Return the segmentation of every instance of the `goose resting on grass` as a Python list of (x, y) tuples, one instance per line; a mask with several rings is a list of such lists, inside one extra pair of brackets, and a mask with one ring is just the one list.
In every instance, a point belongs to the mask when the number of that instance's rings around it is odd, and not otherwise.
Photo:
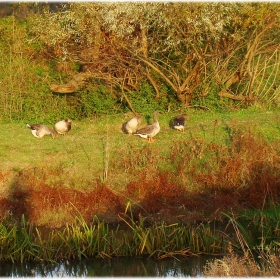
[(135, 132), (134, 135), (137, 135), (143, 138), (148, 139), (148, 142), (153, 142), (153, 139), (152, 139), (155, 135), (159, 133), (160, 129), (160, 127), (159, 123), (157, 119), (158, 112), (154, 112), (153, 116), (153, 120), (154, 122), (152, 124), (148, 125), (147, 126), (140, 129)]
[(124, 123), (122, 128), (124, 132), (130, 135), (136, 132), (139, 124), (141, 123), (142, 119), (140, 115), (138, 115), (136, 116), (125, 123)]
[(71, 127), (71, 119), (67, 118), (64, 118), (66, 119), (60, 121), (56, 123), (55, 122), (54, 129), (58, 134), (66, 135), (65, 134), (70, 131)]
[(54, 130), (50, 128), (45, 125), (39, 124), (26, 124), (28, 125), (26, 126), (30, 128), (33, 135), (37, 138), (41, 139), (46, 135), (51, 135), (53, 139), (55, 138), (55, 134)]
[(185, 132), (184, 131), (184, 129), (186, 125), (186, 122), (189, 118), (187, 114), (182, 114), (178, 116), (176, 116), (173, 120), (173, 125), (174, 129), (181, 131)]

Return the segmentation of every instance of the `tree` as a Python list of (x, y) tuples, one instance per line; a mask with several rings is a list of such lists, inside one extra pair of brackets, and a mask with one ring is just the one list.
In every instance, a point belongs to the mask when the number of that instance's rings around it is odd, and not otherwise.
[(219, 89), (218, 95), (236, 100), (252, 100), (259, 86), (258, 75), (268, 67), (265, 63), (268, 55), (270, 63), (275, 63), (275, 58), (279, 53), (279, 20), (277, 15), (279, 11), (279, 5), (272, 3), (158, 3), (73, 3), (66, 5), (64, 11), (57, 13), (45, 12), (42, 16), (36, 17), (33, 32), (44, 43), (47, 53), (55, 56), (60, 63), (76, 63), (82, 68), (81, 73), (75, 76), (75, 80), (70, 82), (70, 87), (52, 86), (53, 90), (61, 90), (76, 91), (83, 80), (90, 78), (97, 78), (102, 80), (109, 86), (113, 88), (119, 87), (124, 91), (137, 90), (141, 82), (146, 79), (152, 84), (157, 94), (156, 99), (160, 96), (159, 85), (163, 82), (169, 85), (182, 103), (188, 106), (194, 98), (206, 96), (214, 83)]

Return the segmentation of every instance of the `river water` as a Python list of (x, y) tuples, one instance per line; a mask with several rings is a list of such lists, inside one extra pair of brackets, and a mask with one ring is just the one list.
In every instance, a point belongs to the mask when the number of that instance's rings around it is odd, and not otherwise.
[(128, 257), (108, 259), (87, 259), (80, 261), (62, 261), (57, 264), (45, 263), (36, 263), (30, 262), (22, 264), (1, 263), (0, 268), (0, 277), (53, 277), (57, 278), (64, 277), (177, 277), (203, 277), (203, 270), (207, 260), (212, 260), (213, 258), (206, 257), (197, 257), (185, 258), (180, 260), (170, 259), (159, 260), (159, 261), (152, 259)]

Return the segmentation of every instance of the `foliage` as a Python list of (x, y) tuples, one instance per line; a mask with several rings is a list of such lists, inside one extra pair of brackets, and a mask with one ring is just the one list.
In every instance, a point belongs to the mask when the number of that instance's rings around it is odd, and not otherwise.
[(213, 85), (206, 96), (200, 97), (195, 98), (191, 100), (190, 105), (193, 106), (199, 106), (197, 107), (207, 108), (213, 111), (220, 112), (222, 113), (228, 111), (230, 107), (230, 110), (234, 110), (235, 104), (231, 104), (231, 100), (230, 100), (217, 96), (217, 92), (219, 91), (219, 88)]
[(173, 110), (177, 110), (180, 106), (179, 102), (172, 96), (168, 95), (163, 89), (161, 92), (161, 96), (156, 101), (156, 95), (154, 90), (150, 84), (146, 83), (141, 83), (139, 91), (132, 91), (127, 94), (128, 97), (135, 111), (143, 114), (150, 115), (155, 111), (168, 111), (171, 106)]
[[(187, 227), (176, 224), (168, 225), (164, 224), (158, 225), (154, 222), (151, 227), (145, 227), (140, 216), (140, 223), (139, 225), (124, 214), (120, 214), (120, 218), (128, 224), (128, 230), (122, 230), (119, 225), (115, 230), (111, 230), (108, 225), (101, 221), (96, 216), (91, 224), (87, 224), (81, 215), (77, 215), (73, 224), (69, 224), (63, 229), (51, 232), (47, 238), (43, 237), (39, 228), (27, 225), (23, 214), (20, 224), (9, 222), (10, 225), (0, 224), (1, 231), (0, 250), (0, 261), (22, 262), (29, 261), (48, 261), (52, 262), (64, 259), (70, 259), (75, 258), (79, 259), (96, 257), (107, 258), (122, 256), (147, 256), (159, 259), (163, 259), (169, 257), (179, 257), (194, 256), (193, 250), (198, 251), (207, 249), (211, 251), (211, 242), (216, 239), (217, 242), (223, 243), (222, 239), (216, 238), (208, 227)], [(223, 248), (217, 250), (222, 252)], [(194, 241), (195, 232), (197, 235)]]
[(21, 24), (17, 23), (14, 17), (11, 17), (0, 20), (0, 29), (2, 33), (1, 47), (0, 50), (1, 55), (0, 68), (1, 81), (0, 104), (1, 111), (0, 120), (3, 122), (18, 120), (27, 120), (33, 122), (41, 122), (39, 121), (52, 122), (66, 115), (72, 116), (70, 107), (65, 98), (61, 98), (52, 94), (49, 90), (46, 81), (46, 76), (56, 77), (56, 75), (45, 61), (38, 64), (33, 58), (33, 50), (26, 45), (27, 34), (26, 36), (25, 24)]
[[(208, 262), (204, 270), (203, 274), (207, 277), (211, 276), (228, 277), (245, 277), (252, 276), (256, 277), (263, 276), (261, 277), (279, 276), (279, 261), (278, 250), (275, 245), (271, 242), (264, 248), (263, 240), (261, 237), (261, 242), (260, 249), (257, 253), (256, 257), (252, 252), (252, 247), (247, 242), (252, 241), (248, 238), (248, 234), (241, 224), (237, 222), (237, 220), (227, 215), (229, 218), (229, 223), (232, 223), (235, 232), (236, 238), (239, 243), (239, 247), (243, 250), (243, 255), (237, 254), (233, 249), (232, 243), (228, 241), (228, 254), (221, 259), (217, 259), (213, 261)], [(277, 247), (279, 244), (277, 242)]]
[(80, 117), (85, 118), (96, 116), (112, 115), (121, 112), (117, 106), (116, 100), (114, 99), (112, 94), (108, 93), (108, 89), (101, 85), (97, 87), (89, 87), (86, 91), (82, 91), (78, 93), (76, 98), (79, 100), (79, 104), (77, 104), (77, 110), (80, 111)]
[[(85, 68), (106, 81), (129, 91), (133, 90), (139, 86), (143, 80), (148, 80), (159, 96), (159, 83), (164, 83), (171, 87), (176, 96), (182, 103), (189, 105), (192, 99), (204, 97), (212, 91), (212, 86), (221, 88), (215, 94), (238, 101), (251, 102), (268, 97), (277, 98), (272, 88), (277, 84), (277, 75), (279, 51), (279, 45), (277, 33), (279, 24), (277, 13), (279, 5), (271, 3), (172, 3), (108, 3), (104, 4), (92, 3), (72, 3), (61, 13), (45, 13), (40, 17), (36, 17), (33, 32), (48, 46), (48, 50), (52, 52), (61, 60), (77, 61), (84, 62)], [(267, 84), (268, 79), (271, 81), (258, 99), (259, 90), (261, 86)], [(268, 77), (264, 77), (268, 70), (272, 74)]]
[[(264, 209), (256, 209), (252, 210), (242, 211), (240, 213), (239, 222), (245, 225), (248, 225), (253, 228), (253, 230), (250, 235), (250, 239), (254, 242), (257, 240), (261, 240), (258, 249), (264, 251), (269, 245), (278, 244), (280, 226), (279, 223), (279, 204), (274, 205), (269, 207), (264, 207)], [(264, 205), (269, 202), (266, 201), (267, 197), (264, 197)], [(267, 195), (269, 196), (269, 192)], [(269, 199), (273, 199), (272, 197)]]
[[(256, 102), (271, 106), (279, 106), (278, 72), (279, 66), (278, 5), (274, 3), (108, 3), (73, 3), (61, 5), (59, 10), (40, 2), (39, 4), (15, 4), (12, 10), (16, 13), (22, 11), (20, 20), (13, 15), (0, 18), (1, 48), (0, 74), (1, 80), (0, 105), (0, 121), (5, 122), (19, 120), (27, 120), (51, 122), (66, 115), (78, 119), (93, 115), (100, 116), (110, 112), (127, 112), (129, 105), (124, 97), (125, 93), (135, 110), (147, 115), (153, 110), (166, 111), (179, 109), (179, 104), (206, 107), (212, 110), (228, 110), (238, 108), (245, 108)], [(68, 96), (52, 93), (49, 85), (65, 83), (78, 73), (90, 73), (93, 79), (88, 80), (80, 91)], [(29, 9), (30, 17), (24, 16)]]
[[(232, 247), (229, 236), (221, 231), (210, 230), (209, 225), (187, 226), (176, 224), (159, 224), (154, 220), (150, 226), (145, 226), (144, 219), (140, 216), (137, 222), (127, 212), (131, 213), (130, 204), (128, 204), (124, 213), (119, 214), (120, 220), (127, 226), (124, 230), (120, 224), (114, 230), (96, 216), (90, 224), (86, 223), (82, 216), (78, 213), (73, 224), (68, 224), (62, 229), (43, 234), (42, 230), (26, 223), (24, 215), (22, 215), (20, 223), (9, 221), (0, 224), (1, 234), (0, 261), (22, 262), (31, 261), (43, 261), (54, 262), (63, 260), (90, 258), (109, 258), (123, 256), (134, 256), (151, 257), (158, 260), (169, 258), (191, 257), (198, 256), (194, 253), (224, 254), (226, 245), (229, 253), (221, 259), (216, 259), (205, 266), (204, 276), (275, 276), (279, 274), (279, 259), (271, 249), (260, 252), (261, 266), (257, 264), (252, 255), (250, 249), (246, 249), (241, 246), (244, 250), (244, 256), (237, 256)], [(236, 233), (240, 238), (240, 232)]]

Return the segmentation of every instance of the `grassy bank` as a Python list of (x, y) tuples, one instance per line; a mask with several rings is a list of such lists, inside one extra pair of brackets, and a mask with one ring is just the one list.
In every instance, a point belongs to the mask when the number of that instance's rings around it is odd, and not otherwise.
[[(102, 176), (105, 147), (108, 146), (110, 162), (109, 166), (112, 174), (111, 179), (115, 177), (113, 162), (121, 159), (120, 154), (129, 156), (129, 152), (134, 153), (148, 146), (147, 142), (137, 137), (130, 137), (121, 131), (121, 124), (133, 115), (112, 115), (95, 119), (89, 119), (77, 122), (73, 121), (72, 129), (66, 137), (58, 137), (53, 141), (50, 137), (46, 137), (41, 141), (33, 137), (26, 125), (29, 121), (16, 123), (0, 124), (1, 136), (1, 169), (6, 168), (12, 168), (21, 170), (27, 167), (42, 165), (55, 165), (72, 166), (77, 164), (77, 170), (81, 165), (81, 170), (88, 166), (92, 167), (95, 173), (94, 176)], [(155, 149), (159, 149), (163, 154), (169, 151), (172, 146), (178, 141), (202, 140), (207, 144), (212, 143), (225, 144), (234, 125), (236, 129), (245, 130), (251, 127), (253, 132), (258, 135), (263, 137), (269, 141), (275, 142), (279, 140), (280, 136), (280, 112), (276, 111), (256, 110), (252, 111), (248, 110), (242, 110), (240, 111), (220, 114), (216, 113), (200, 111), (192, 111), (188, 112), (190, 118), (185, 133), (177, 133), (169, 128), (169, 122), (177, 113), (163, 113), (159, 118), (161, 130), (152, 146)], [(144, 117), (143, 126), (147, 120)], [(50, 122), (48, 125), (53, 126)]]
[[(254, 268), (253, 275), (266, 275), (248, 255), (245, 250), (260, 251), (263, 258), (267, 257), (268, 266), (278, 251), (279, 226), (280, 166), (279, 147), (279, 112), (257, 109), (223, 114), (194, 110), (188, 112), (190, 119), (184, 133), (171, 130), (169, 123), (176, 113), (164, 113), (159, 116), (161, 130), (152, 144), (140, 138), (124, 134), (121, 129), (122, 123), (129, 119), (132, 115), (119, 115), (73, 122), (72, 129), (66, 136), (59, 136), (55, 139), (46, 136), (41, 140), (34, 138), (24, 122), (18, 123), (0, 124), (1, 136), (0, 156), (1, 162), (0, 178), (1, 250), (2, 261), (57, 260), (65, 258), (132, 256), (147, 256), (156, 258), (193, 256), (201, 253), (214, 254), (224, 254), (232, 245), (233, 251), (244, 252), (243, 260), (232, 252), (220, 261), (209, 263), (205, 275), (213, 276), (212, 272), (215, 268), (218, 274), (226, 276), (224, 267), (237, 271), (231, 264), (242, 264), (240, 272), (249, 267)], [(221, 221), (229, 221), (234, 231), (230, 233), (214, 226)], [(42, 228), (48, 228), (47, 233)]]
[(126, 204), (130, 202), (136, 217), (140, 214), (167, 222), (193, 223), (218, 219), (222, 218), (221, 212), (238, 211), (249, 209), (257, 210), (272, 203), (278, 203), (280, 162), (279, 157), (279, 124), (280, 112), (257, 109), (220, 114), (207, 111), (189, 110), (190, 119), (184, 133), (172, 130), (169, 126), (169, 122), (177, 113), (164, 113), (159, 116), (161, 131), (155, 138), (155, 142), (151, 144), (141, 138), (124, 134), (121, 129), (122, 123), (129, 119), (131, 115), (117, 115), (81, 121), (73, 121), (72, 130), (65, 136), (59, 136), (54, 140), (47, 136), (40, 140), (32, 136), (25, 122), (4, 124), (0, 124), (1, 136), (0, 156), (1, 160), (1, 180), (0, 185), (1, 215), (3, 219), (9, 216), (19, 220), (24, 213), (26, 220), (39, 226), (61, 227), (74, 221), (77, 209), (88, 223), (97, 215), (106, 222), (118, 222), (118, 213), (123, 212)]

